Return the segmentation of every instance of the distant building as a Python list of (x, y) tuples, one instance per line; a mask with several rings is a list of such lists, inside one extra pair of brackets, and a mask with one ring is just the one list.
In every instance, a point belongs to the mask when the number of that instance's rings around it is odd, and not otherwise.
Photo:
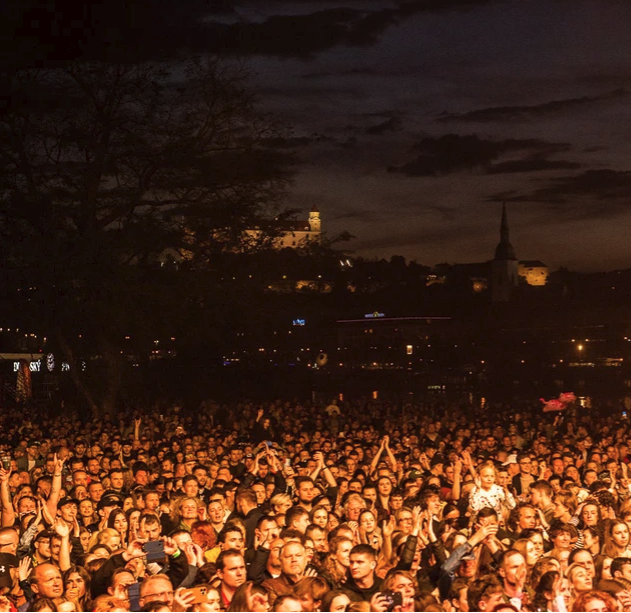
[[(448, 273), (449, 281), (459, 283), (467, 283), (475, 294), (491, 289), (491, 298), (493, 302), (506, 302), (511, 300), (515, 290), (521, 283), (534, 287), (546, 285), (549, 274), (549, 269), (544, 263), (538, 260), (518, 260), (510, 240), (506, 206), (503, 204), (500, 231), (500, 240), (495, 250), (494, 258), (486, 262), (459, 264), (453, 265)], [(428, 280), (427, 285), (445, 281), (445, 277)]]
[(548, 267), (543, 262), (536, 260), (531, 261), (519, 261), (518, 275), (530, 286), (542, 286), (546, 285), (549, 272)]
[(509, 230), (505, 203), (502, 209), (502, 215), (500, 231), (500, 241), (496, 247), (494, 259), (490, 262), (491, 266), (491, 293), (493, 302), (506, 302), (510, 300), (514, 289), (519, 286), (519, 264), (509, 237)]
[[(297, 248), (312, 242), (318, 242), (321, 237), (321, 222), (320, 213), (315, 205), (311, 210), (307, 220), (275, 220), (270, 223), (270, 227), (274, 230), (279, 232), (279, 236), (274, 244), (278, 249), (287, 248)], [(251, 238), (256, 238), (262, 231), (257, 227), (246, 231)]]

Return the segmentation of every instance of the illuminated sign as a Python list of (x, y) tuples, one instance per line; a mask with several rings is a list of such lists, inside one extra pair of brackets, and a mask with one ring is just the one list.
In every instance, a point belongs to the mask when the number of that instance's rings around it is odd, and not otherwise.
[[(32, 372), (40, 372), (41, 366), (41, 362), (39, 361), (31, 361), (29, 364), (29, 371)], [(19, 372), (20, 368), (20, 362), (18, 361), (14, 361), (13, 364), (13, 371), (15, 372)]]
[(292, 323), (293, 323), (294, 326), (305, 326), (306, 324), (306, 320), (304, 319), (294, 319)]
[(371, 319), (374, 318), (381, 318), (385, 317), (385, 314), (377, 311), (374, 311), (376, 312), (365, 314), (364, 317), (367, 318)]

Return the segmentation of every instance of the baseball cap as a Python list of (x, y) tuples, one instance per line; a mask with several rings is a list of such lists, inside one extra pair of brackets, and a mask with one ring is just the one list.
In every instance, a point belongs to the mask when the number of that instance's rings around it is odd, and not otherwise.
[(507, 466), (511, 464), (516, 464), (517, 462), (517, 454), (510, 454), (507, 458), (507, 459), (503, 464), (502, 462), (502, 466)]
[(430, 462), (430, 466), (433, 467), (440, 464), (445, 464), (445, 459), (443, 455), (441, 454), (436, 454), (431, 460)]
[(97, 510), (100, 510), (106, 507), (118, 507), (118, 506), (122, 507), (123, 501), (119, 496), (113, 495), (109, 495), (103, 496), (97, 505)]
[(66, 505), (71, 504), (75, 504), (78, 508), (79, 504), (79, 500), (69, 496), (67, 496), (60, 500), (57, 506), (60, 508)]
[(38, 542), (39, 540), (46, 539), (50, 539), (53, 534), (53, 532), (49, 530), (43, 530), (36, 535), (34, 539), (34, 542)]
[(423, 478), (423, 473), (418, 470), (411, 470), (408, 476), (409, 479), (419, 479)]
[(10, 572), (11, 568), (18, 568), (18, 559), (16, 555), (5, 553), (0, 553), (0, 588), (7, 588), (13, 586), (13, 580)]

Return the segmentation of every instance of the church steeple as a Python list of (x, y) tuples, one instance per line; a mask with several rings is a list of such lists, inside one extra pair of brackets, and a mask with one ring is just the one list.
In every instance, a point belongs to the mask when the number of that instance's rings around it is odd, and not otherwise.
[(510, 242), (509, 233), (509, 229), (506, 210), (506, 205), (504, 201), (502, 209), (502, 214), (500, 232), (500, 241), (497, 246), (495, 252), (495, 260), (516, 260), (514, 249)]

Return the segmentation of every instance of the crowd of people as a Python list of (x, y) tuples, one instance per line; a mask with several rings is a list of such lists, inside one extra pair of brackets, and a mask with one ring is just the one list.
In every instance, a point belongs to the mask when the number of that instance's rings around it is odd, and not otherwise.
[(538, 407), (431, 405), (384, 405), (373, 401), (309, 403), (275, 401), (264, 405), (246, 402), (225, 407), (208, 401), (190, 412), (164, 403), (86, 422), (71, 412), (55, 416), (35, 409), (0, 413), (0, 611), (631, 611), (631, 481), (629, 470), (631, 436), (625, 414), (614, 405), (587, 409), (572, 404), (563, 412), (545, 413)]

